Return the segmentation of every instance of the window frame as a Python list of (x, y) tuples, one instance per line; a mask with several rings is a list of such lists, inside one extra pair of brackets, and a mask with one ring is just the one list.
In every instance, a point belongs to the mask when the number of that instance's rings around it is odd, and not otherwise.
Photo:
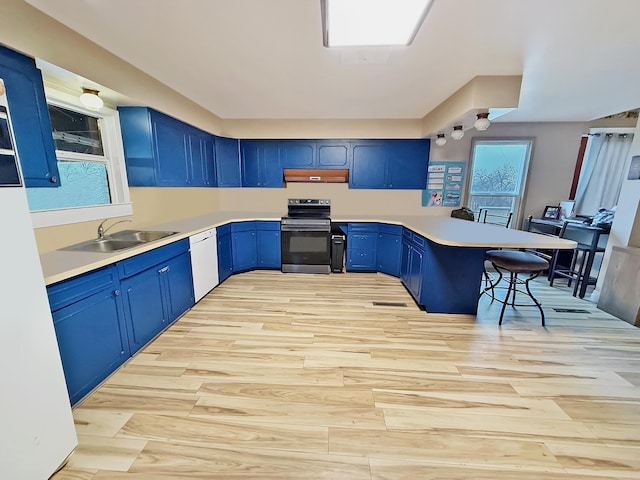
[[(472, 196), (483, 197), (511, 197), (515, 199), (512, 220), (509, 228), (518, 228), (522, 220), (522, 213), (524, 210), (529, 171), (534, 152), (535, 138), (531, 137), (473, 137), (471, 144), (471, 148), (469, 162), (469, 166), (466, 177), (465, 200), (465, 205), (470, 205)], [(472, 186), (472, 178), (475, 159), (475, 151), (476, 145), (484, 143), (502, 144), (519, 143), (528, 143), (528, 154), (522, 172), (520, 180), (520, 190), (518, 194), (507, 193), (495, 194), (486, 193), (473, 194), (471, 190)]]
[(107, 205), (100, 205), (73, 207), (45, 210), (31, 211), (31, 217), (34, 228), (48, 227), (132, 215), (133, 211), (127, 179), (123, 145), (118, 111), (105, 105), (98, 111), (90, 110), (80, 104), (78, 96), (67, 93), (45, 85), (45, 95), (48, 103), (100, 119), (100, 125), (104, 155), (102, 156), (81, 154), (56, 150), (56, 160), (61, 161), (93, 161), (106, 164), (111, 202)]

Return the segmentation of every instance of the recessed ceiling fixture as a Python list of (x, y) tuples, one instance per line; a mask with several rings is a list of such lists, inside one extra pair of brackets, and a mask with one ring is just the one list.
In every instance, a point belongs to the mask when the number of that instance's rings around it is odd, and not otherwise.
[(426, 16), (433, 0), (321, 0), (321, 5), (323, 21), (323, 42), (326, 47), (370, 46), (398, 46), (411, 44)]
[(102, 99), (98, 95), (99, 91), (97, 90), (83, 87), (83, 93), (79, 96), (80, 103), (90, 110), (99, 110), (104, 104)]
[(437, 139), (436, 137), (435, 144), (438, 146), (442, 146), (446, 144), (447, 140), (445, 136), (445, 134), (441, 133), (442, 134), (437, 134)]
[(463, 138), (464, 134), (463, 127), (462, 125), (458, 125), (453, 127), (453, 131), (451, 134), (451, 138), (455, 140), (459, 140)]
[(475, 120), (474, 125), (474, 126), (478, 131), (482, 131), (487, 130), (491, 123), (488, 117), (489, 117), (489, 112), (485, 112), (481, 113), (477, 113), (477, 120)]

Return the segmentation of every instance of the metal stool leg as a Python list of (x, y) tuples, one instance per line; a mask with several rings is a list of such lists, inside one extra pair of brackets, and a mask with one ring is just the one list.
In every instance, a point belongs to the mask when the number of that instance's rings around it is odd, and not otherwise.
[(501, 325), (503, 320), (503, 316), (507, 305), (508, 303), (511, 292), (515, 287), (513, 280), (513, 273), (511, 272), (510, 276), (508, 289), (504, 300), (502, 303), (503, 303), (499, 320), (499, 325)]
[(529, 282), (539, 276), (541, 272), (535, 272), (537, 273), (531, 275), (525, 282), (525, 287), (528, 294), (534, 302), (538, 308), (541, 314), (541, 322), (542, 326), (545, 326), (545, 319), (544, 312), (540, 303), (534, 296), (531, 291), (529, 286)]

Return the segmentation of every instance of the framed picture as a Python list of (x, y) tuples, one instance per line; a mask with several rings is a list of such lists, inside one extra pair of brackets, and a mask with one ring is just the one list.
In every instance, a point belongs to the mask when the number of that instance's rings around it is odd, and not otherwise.
[(542, 215), (542, 219), (556, 220), (559, 218), (560, 212), (560, 206), (546, 206)]

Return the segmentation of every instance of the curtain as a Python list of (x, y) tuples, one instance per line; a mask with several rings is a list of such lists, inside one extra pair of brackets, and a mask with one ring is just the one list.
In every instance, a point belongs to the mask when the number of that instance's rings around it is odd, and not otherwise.
[(601, 208), (610, 209), (617, 204), (621, 187), (626, 174), (625, 168), (634, 134), (624, 134), (608, 133), (606, 134), (596, 134), (590, 137), (590, 143), (587, 157), (582, 166), (576, 192), (575, 214), (593, 215)]

